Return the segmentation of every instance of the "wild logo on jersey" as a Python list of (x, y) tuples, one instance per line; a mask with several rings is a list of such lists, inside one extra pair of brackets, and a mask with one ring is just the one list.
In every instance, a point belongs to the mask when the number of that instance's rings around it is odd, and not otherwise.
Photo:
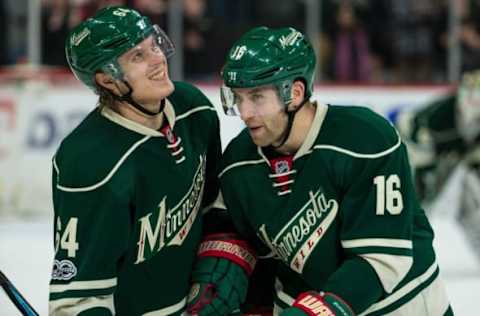
[(279, 258), (285, 262), (296, 272), (301, 273), (307, 260), (315, 247), (321, 239), (334, 220), (338, 212), (339, 205), (337, 201), (333, 199), (327, 199), (320, 189), (317, 192), (309, 191), (309, 197), (307, 201), (295, 215), (286, 223), (272, 240), (268, 235), (266, 225), (262, 224), (259, 229), (258, 234), (261, 238), (275, 254)]
[[(165, 247), (177, 245), (181, 245), (188, 234), (197, 216), (201, 203), (204, 186), (206, 160), (204, 156), (200, 156), (200, 161), (192, 181), (192, 185), (177, 205), (168, 210), (166, 205), (167, 195), (159, 203), (157, 210), (150, 213), (138, 220), (140, 225), (140, 235), (137, 243), (138, 247), (137, 259), (135, 263), (136, 265), (152, 257), (159, 252)], [(152, 223), (154, 223), (154, 229), (152, 229)]]

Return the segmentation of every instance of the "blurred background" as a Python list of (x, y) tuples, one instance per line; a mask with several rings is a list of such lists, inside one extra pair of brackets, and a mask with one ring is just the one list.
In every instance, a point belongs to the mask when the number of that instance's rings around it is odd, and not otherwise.
[[(176, 80), (185, 80), (195, 84), (208, 96), (219, 112), (223, 147), (244, 127), (240, 119), (223, 115), (219, 99), (220, 71), (227, 51), (241, 34), (253, 27), (263, 25), (273, 27), (292, 26), (306, 33), (315, 48), (317, 58), (316, 83), (313, 98), (324, 103), (368, 106), (383, 115), (396, 125), (408, 146), (419, 196), (436, 232), (435, 244), (440, 265), (456, 315), (474, 315), (480, 288), (480, 71), (480, 0), (144, 0), (0, 0), (0, 268), (28, 298), (41, 315), (47, 315), (48, 283), (53, 257), (53, 214), (50, 189), (51, 159), (61, 140), (95, 107), (97, 97), (73, 77), (68, 68), (64, 54), (64, 42), (70, 29), (103, 6), (123, 4), (136, 9), (150, 18), (167, 32), (176, 46), (176, 53), (169, 61), (171, 77)], [(0, 316), (19, 315), (0, 289)]]
[(175, 76), (179, 79), (210, 81), (216, 80), (226, 51), (241, 34), (253, 26), (264, 25), (275, 27), (282, 26), (293, 26), (306, 33), (317, 48), (319, 64), (318, 71), (318, 82), (404, 83), (452, 83), (459, 79), (461, 72), (480, 67), (480, 1), (474, 0), (266, 0), (259, 1), (249, 0), (84, 0), (1, 0), (0, 5), (0, 36), (2, 43), (0, 50), (0, 66), (15, 67), (22, 65), (53, 68), (66, 66), (63, 50), (64, 42), (70, 28), (103, 6), (116, 4), (128, 5), (148, 16), (171, 36), (177, 47)]

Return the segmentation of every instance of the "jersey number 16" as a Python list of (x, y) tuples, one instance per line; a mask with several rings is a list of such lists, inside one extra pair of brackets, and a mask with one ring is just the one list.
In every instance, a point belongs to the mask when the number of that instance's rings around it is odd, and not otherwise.
[(401, 213), (403, 209), (403, 200), (401, 190), (400, 192), (401, 182), (399, 177), (396, 173), (388, 176), (381, 175), (374, 178), (374, 183), (376, 187), (376, 215), (385, 215), (385, 210), (392, 215), (397, 215)]

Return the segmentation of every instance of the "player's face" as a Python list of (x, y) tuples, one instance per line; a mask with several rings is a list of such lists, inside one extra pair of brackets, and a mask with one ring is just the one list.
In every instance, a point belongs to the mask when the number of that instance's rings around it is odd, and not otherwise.
[(276, 90), (273, 86), (262, 86), (251, 88), (235, 88), (233, 91), (241, 118), (248, 127), (253, 142), (258, 146), (263, 146), (276, 145), (281, 141), (282, 137), (286, 130), (287, 122), (287, 116), (284, 110), (284, 106), (282, 103)]
[(122, 69), (125, 77), (124, 78), (131, 86), (133, 90), (132, 96), (135, 101), (143, 105), (153, 107), (158, 107), (161, 99), (162, 100), (173, 92), (174, 88), (173, 84), (169, 77), (168, 70), (168, 66), (166, 58), (162, 51), (152, 36), (150, 36), (118, 58), (118, 62)]

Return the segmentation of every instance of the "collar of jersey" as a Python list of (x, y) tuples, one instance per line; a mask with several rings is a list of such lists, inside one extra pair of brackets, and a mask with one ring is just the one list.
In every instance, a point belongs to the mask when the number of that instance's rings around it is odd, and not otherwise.
[[(316, 101), (312, 103), (316, 106), (315, 117), (305, 139), (299, 149), (295, 154), (293, 158), (294, 160), (307, 154), (311, 152), (311, 149), (314, 144), (326, 116), (327, 111), (329, 106), (321, 103), (317, 103)], [(269, 161), (264, 154), (261, 147), (258, 147), (258, 151), (259, 155), (269, 163)]]
[[(104, 107), (101, 112), (101, 115), (125, 128), (133, 131), (143, 135), (158, 137), (165, 137), (165, 135), (159, 131), (147, 127), (124, 117), (110, 108), (108, 107)], [(164, 110), (165, 116), (171, 128), (173, 129), (175, 123), (176, 117), (174, 109), (172, 105), (167, 98), (165, 101), (165, 106)]]

